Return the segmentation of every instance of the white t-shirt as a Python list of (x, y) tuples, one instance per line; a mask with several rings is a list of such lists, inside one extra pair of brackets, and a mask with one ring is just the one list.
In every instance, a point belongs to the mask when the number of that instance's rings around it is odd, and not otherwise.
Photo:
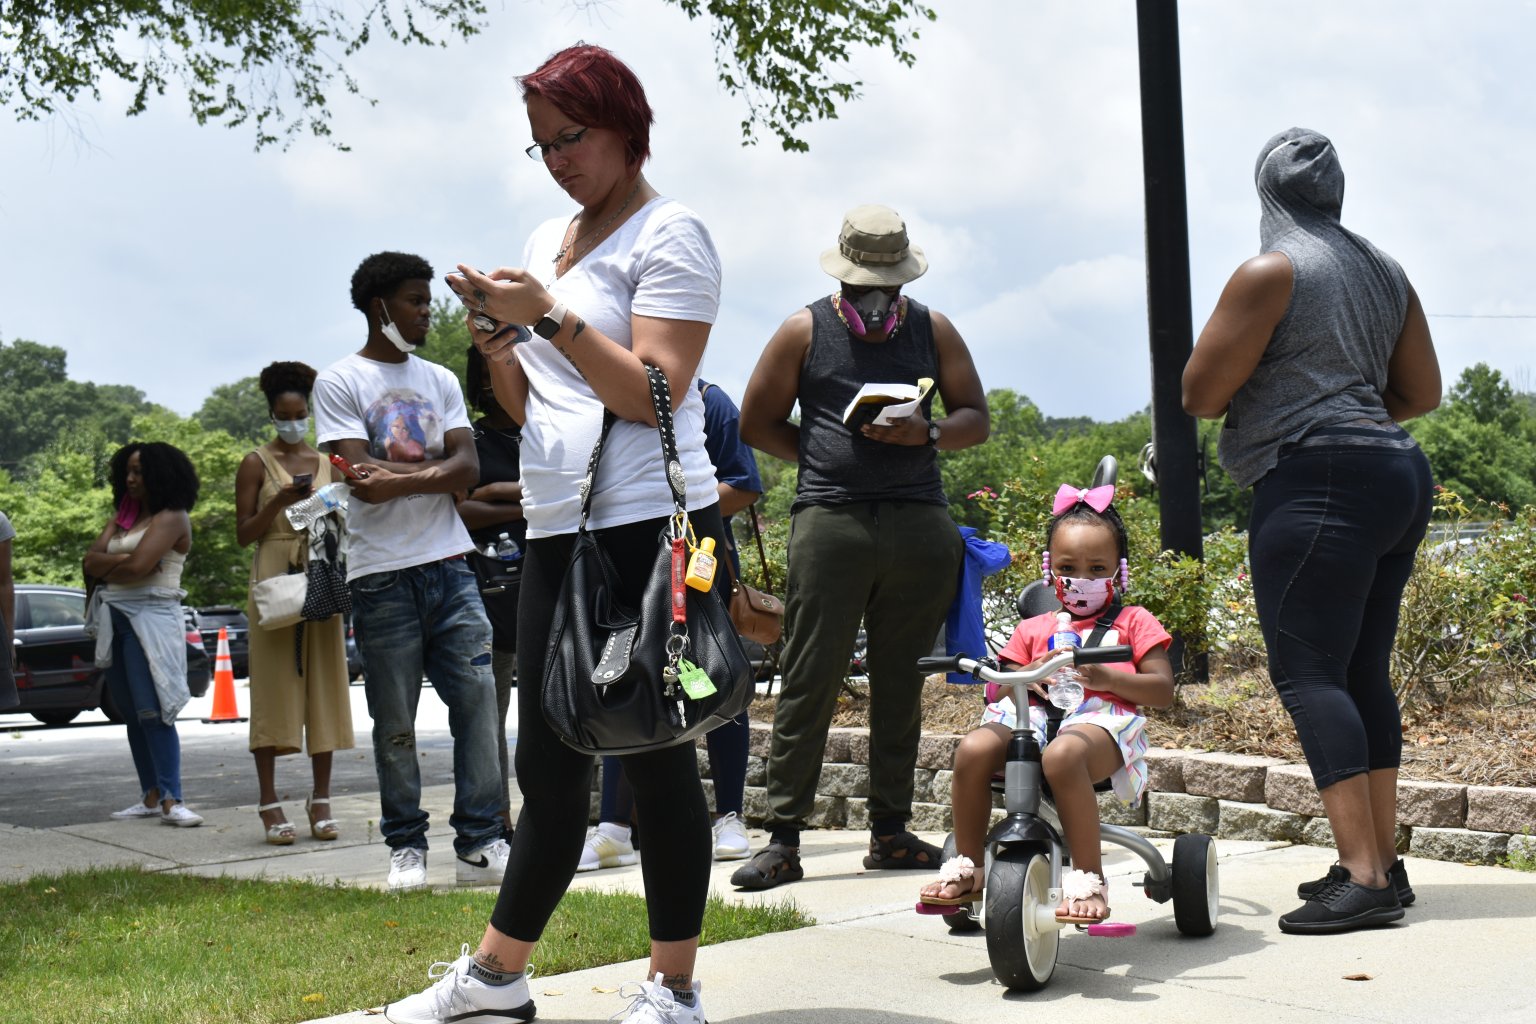
[[(714, 324), (719, 304), (721, 265), (711, 237), (699, 217), (682, 205), (661, 197), (651, 200), (558, 280), (552, 261), (563, 240), (570, 220), (553, 219), (538, 227), (526, 245), (522, 263), (576, 316), (621, 346), (632, 348), (631, 314)], [(575, 533), (580, 521), (580, 484), (601, 429), (604, 409), (586, 382), (551, 342), (537, 337), (515, 349), (530, 383), (521, 448), (524, 513), (530, 538)], [(667, 516), (673, 508), (657, 429), (644, 423), (619, 420), (610, 431), (598, 470), (589, 528), (598, 529)], [(715, 471), (705, 450), (703, 403), (693, 380), (669, 382), (675, 397), (680, 390), (686, 397), (674, 414), (676, 439), (686, 480), (686, 506), (691, 512), (717, 502)]]
[[(312, 396), (318, 444), (347, 439), (365, 439), (374, 458), (396, 462), (416, 462), (443, 457), (445, 432), (470, 426), (458, 382), (450, 371), (410, 354), (402, 363), (381, 362), (353, 353), (318, 374)], [(449, 494), (413, 494), (375, 505), (356, 500), (348, 502), (348, 579), (425, 564), (465, 552), (474, 546)]]

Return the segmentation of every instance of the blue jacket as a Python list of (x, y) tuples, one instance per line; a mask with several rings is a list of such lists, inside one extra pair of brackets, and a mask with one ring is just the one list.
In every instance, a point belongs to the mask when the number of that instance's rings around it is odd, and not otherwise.
[[(982, 579), (1008, 567), (1012, 556), (1006, 545), (981, 538), (974, 527), (959, 527), (966, 546), (955, 597), (946, 620), (946, 652), (951, 655), (960, 654), (979, 659), (991, 653), (987, 645), (982, 603)], [(968, 684), (977, 682), (969, 674), (950, 673), (947, 680), (952, 683)]]

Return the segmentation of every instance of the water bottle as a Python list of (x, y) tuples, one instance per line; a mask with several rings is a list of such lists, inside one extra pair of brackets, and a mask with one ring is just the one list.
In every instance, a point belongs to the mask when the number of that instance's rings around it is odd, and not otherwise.
[[(1082, 703), (1084, 695), (1080, 674), (1074, 668), (1066, 667), (1059, 670), (1052, 676), (1048, 685), (1048, 696), (1052, 704), (1065, 711), (1072, 711)], [(1064, 611), (1057, 614), (1057, 630), (1050, 639), (1049, 647), (1052, 651), (1068, 647), (1082, 647), (1081, 638), (1072, 627), (1070, 614)]]
[(346, 509), (347, 485), (339, 481), (328, 484), (317, 490), (302, 501), (292, 504), (285, 509), (285, 514), (295, 530), (305, 531), (315, 520), (337, 508)]
[(517, 544), (507, 532), (501, 532), (495, 545), (496, 557), (505, 562), (515, 561), (521, 557), (521, 550)]

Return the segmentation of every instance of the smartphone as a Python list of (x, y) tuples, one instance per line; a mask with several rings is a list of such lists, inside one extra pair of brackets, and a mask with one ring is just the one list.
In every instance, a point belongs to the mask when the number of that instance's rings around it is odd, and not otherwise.
[(363, 475), (356, 471), (346, 459), (339, 454), (332, 453), (329, 457), (330, 462), (337, 467), (347, 479), (354, 480), (362, 479)]
[(295, 486), (308, 487), (312, 484), (313, 478), (313, 473), (306, 473), (293, 476), (292, 481)]

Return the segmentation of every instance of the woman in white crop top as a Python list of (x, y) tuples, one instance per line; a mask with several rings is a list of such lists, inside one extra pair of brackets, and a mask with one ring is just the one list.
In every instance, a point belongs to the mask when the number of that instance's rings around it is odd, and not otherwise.
[(181, 573), (191, 543), (189, 511), (197, 501), (198, 475), (185, 453), (167, 443), (132, 443), (116, 451), (109, 465), (115, 512), (84, 557), (83, 568), (88, 583), (103, 587), (103, 600), (97, 616), (97, 663), (103, 665), (114, 702), (124, 714), (130, 749), (141, 786), (141, 801), (111, 815), (118, 820), (158, 817), (163, 824), (181, 827), (197, 826), (203, 820), (182, 803), (179, 738), (175, 725), (176, 715), (187, 701), (185, 628), (181, 607)]

